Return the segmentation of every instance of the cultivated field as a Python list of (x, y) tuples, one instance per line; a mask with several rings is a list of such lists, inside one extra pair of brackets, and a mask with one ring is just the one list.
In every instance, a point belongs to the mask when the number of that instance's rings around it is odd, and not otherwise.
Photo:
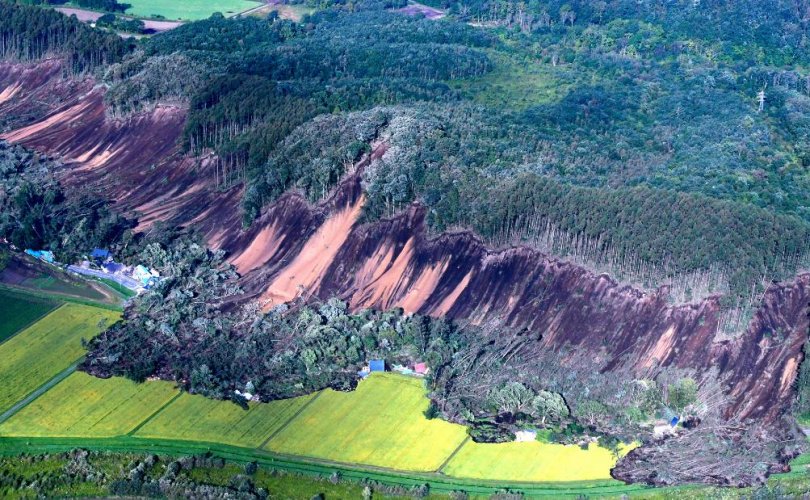
[(557, 482), (611, 479), (609, 472), (616, 462), (616, 458), (611, 451), (591, 443), (587, 451), (575, 445), (548, 444), (537, 441), (532, 442), (488, 443), (484, 444), (468, 441), (449, 462), (442, 472), (451, 477), (511, 481)]
[(126, 15), (151, 18), (161, 16), (168, 20), (181, 20), (190, 21), (209, 18), (213, 12), (220, 12), (227, 16), (236, 14), (261, 5), (259, 2), (248, 0), (187, 0), (177, 1), (155, 0), (129, 0), (125, 2), (133, 6), (126, 11)]
[(464, 427), (439, 420), (427, 420), (422, 413), (429, 406), (422, 380), (387, 374), (375, 373), (359, 384), (356, 391), (348, 394), (325, 389), (301, 414), (269, 441), (265, 448), (275, 452), (313, 457), (349, 463), (354, 463), (393, 468), (409, 471), (435, 471), (467, 437)]
[(0, 436), (58, 437), (112, 437), (127, 434), (179, 394), (173, 384), (162, 382), (146, 382), (139, 385), (125, 378), (99, 379), (81, 372), (75, 372), (20, 411), (0, 426)]
[(248, 447), (257, 447), (281, 427), (314, 396), (312, 395), (292, 399), (259, 404), (251, 403), (250, 409), (246, 411), (232, 402), (212, 400), (201, 396), (184, 393), (136, 432), (134, 436), (141, 437), (158, 438), (220, 443)]
[(22, 328), (31, 325), (35, 321), (53, 309), (58, 305), (56, 302), (11, 291), (0, 288), (0, 342), (2, 342)]
[(302, 19), (304, 15), (315, 13), (315, 9), (301, 4), (292, 4), (270, 3), (256, 10), (251, 11), (251, 15), (255, 17), (266, 18), (270, 13), (274, 11), (278, 13), (279, 18), (283, 19), (287, 19), (298, 22)]
[(65, 304), (0, 345), (0, 379), (3, 383), (0, 387), (0, 411), (7, 409), (46, 382), (67, 368), (80, 358), (84, 352), (81, 342), (82, 337), (89, 340), (100, 331), (98, 326), (100, 319), (110, 324), (119, 317), (119, 313), (93, 307), (74, 304)]

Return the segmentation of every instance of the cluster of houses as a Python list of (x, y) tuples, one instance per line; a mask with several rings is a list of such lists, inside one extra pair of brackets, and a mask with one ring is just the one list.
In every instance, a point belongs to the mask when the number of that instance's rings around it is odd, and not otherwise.
[[(69, 271), (77, 274), (99, 278), (109, 279), (139, 294), (153, 286), (160, 280), (160, 272), (142, 265), (127, 266), (114, 260), (110, 250), (95, 247), (85, 259), (77, 265), (70, 265), (66, 266)], [(25, 253), (37, 259), (52, 265), (60, 265), (55, 259), (54, 255), (51, 251), (26, 249)]]
[[(423, 377), (429, 373), (429, 368), (425, 362), (416, 362), (409, 366), (395, 364), (391, 367), (391, 371), (410, 376)], [(363, 367), (358, 373), (359, 379), (365, 379), (371, 372), (382, 372), (386, 371), (386, 364), (384, 360), (378, 359), (370, 360), (368, 364)]]

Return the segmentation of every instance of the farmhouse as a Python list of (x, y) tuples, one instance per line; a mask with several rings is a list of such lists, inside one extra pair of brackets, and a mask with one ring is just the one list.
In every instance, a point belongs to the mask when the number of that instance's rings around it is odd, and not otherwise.
[(110, 251), (106, 249), (94, 248), (91, 253), (90, 258), (97, 262), (107, 262), (111, 257)]
[(537, 432), (533, 430), (520, 430), (515, 433), (515, 442), (531, 442), (536, 441), (537, 436)]

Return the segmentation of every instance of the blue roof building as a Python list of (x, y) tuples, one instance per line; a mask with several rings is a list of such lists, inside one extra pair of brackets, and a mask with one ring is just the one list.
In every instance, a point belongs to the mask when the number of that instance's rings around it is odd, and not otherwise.
[(369, 363), (369, 367), (371, 372), (378, 372), (385, 371), (385, 364), (384, 360), (371, 360)]
[(94, 248), (91, 253), (91, 257), (94, 259), (106, 259), (111, 256), (110, 255), (110, 251), (106, 249)]

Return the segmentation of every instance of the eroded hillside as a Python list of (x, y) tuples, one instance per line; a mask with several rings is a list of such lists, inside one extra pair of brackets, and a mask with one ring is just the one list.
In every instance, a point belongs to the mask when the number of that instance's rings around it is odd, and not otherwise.
[[(782, 418), (795, 398), (793, 387), (807, 337), (810, 273), (769, 287), (747, 328), (732, 339), (718, 339), (719, 297), (711, 297), (685, 305), (670, 305), (665, 290), (649, 293), (618, 284), (609, 277), (525, 247), (489, 248), (468, 231), (427, 236), (424, 208), (416, 204), (392, 217), (366, 223), (362, 217), (365, 196), (361, 182), (364, 167), (386, 152), (386, 141), (379, 141), (325, 199), (315, 206), (297, 192), (289, 192), (267, 207), (249, 228), (241, 226), (241, 186), (218, 190), (218, 159), (213, 153), (191, 157), (180, 152), (178, 141), (186, 115), (182, 108), (163, 106), (121, 120), (108, 117), (103, 102), (104, 89), (87, 80), (64, 79), (58, 62), (48, 61), (34, 65), (0, 64), (0, 114), (7, 117), (4, 139), (61, 157), (66, 165), (59, 175), (65, 185), (91, 185), (115, 200), (120, 209), (138, 214), (142, 230), (159, 221), (198, 228), (213, 247), (224, 249), (240, 273), (246, 299), (259, 300), (265, 308), (300, 297), (342, 297), (356, 309), (402, 307), (405, 311), (456, 318), (479, 324), (503, 323), (516, 331), (526, 329), (536, 334), (520, 341), (517, 348), (528, 360), (551, 351), (589, 352), (598, 370), (649, 379), (665, 369), (677, 369), (703, 380), (719, 381), (718, 412), (726, 419), (737, 422), (752, 420), (775, 441), (788, 439)], [(776, 470), (784, 457), (772, 451), (769, 461)], [(644, 481), (636, 472), (625, 477)]]

